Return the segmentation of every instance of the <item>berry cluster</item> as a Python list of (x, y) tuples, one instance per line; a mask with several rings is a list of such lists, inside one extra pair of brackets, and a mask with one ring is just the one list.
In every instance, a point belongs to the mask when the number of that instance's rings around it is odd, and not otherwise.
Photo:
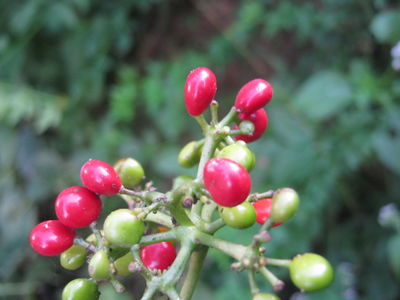
[[(307, 253), (291, 259), (279, 259), (266, 256), (263, 244), (271, 240), (270, 229), (286, 222), (293, 217), (299, 207), (299, 196), (292, 188), (284, 188), (257, 193), (251, 192), (252, 186), (250, 172), (256, 165), (256, 157), (247, 144), (260, 138), (268, 126), (268, 117), (264, 107), (273, 97), (273, 87), (264, 79), (255, 79), (247, 83), (239, 90), (232, 108), (221, 121), (218, 117), (218, 102), (214, 99), (217, 89), (216, 75), (210, 70), (201, 66), (189, 74), (184, 89), (184, 99), (188, 113), (196, 119), (205, 135), (203, 139), (190, 142), (182, 148), (178, 156), (178, 163), (184, 168), (198, 167), (196, 178), (184, 175), (176, 177), (171, 190), (165, 193), (160, 192), (149, 182), (143, 185), (144, 171), (140, 163), (131, 158), (121, 159), (113, 166), (98, 160), (89, 160), (82, 167), (80, 175), (83, 186), (74, 186), (61, 191), (55, 202), (55, 210), (58, 220), (48, 220), (37, 225), (32, 231), (30, 238), (32, 248), (41, 255), (50, 256), (60, 255), (60, 265), (69, 270), (76, 270), (88, 261), (89, 279), (81, 278), (72, 281), (63, 289), (62, 300), (99, 299), (98, 283), (110, 281), (118, 293), (125, 290), (118, 278), (137, 272), (141, 274), (148, 284), (142, 299), (153, 299), (159, 291), (172, 299), (191, 299), (202, 263), (210, 247), (220, 250), (235, 259), (232, 268), (238, 271), (247, 271), (253, 300), (280, 299), (277, 295), (259, 292), (254, 275), (259, 272), (278, 292), (285, 284), (270, 271), (270, 266), (287, 267), (294, 285), (305, 291), (319, 290), (329, 285), (333, 277), (332, 268), (327, 260), (317, 254)], [(213, 237), (214, 233), (224, 226), (240, 229), (248, 228), (257, 222), (260, 226), (251, 244), (246, 246)], [(105, 218), (102, 228), (98, 229), (96, 223), (102, 208), (101, 196), (111, 196), (118, 194), (126, 201), (127, 207), (115, 210)], [(93, 233), (84, 239), (76, 236), (76, 230), (89, 226)], [(211, 121), (207, 122), (203, 114), (209, 107), (211, 111)], [(178, 283), (187, 268), (186, 275), (178, 293)]]

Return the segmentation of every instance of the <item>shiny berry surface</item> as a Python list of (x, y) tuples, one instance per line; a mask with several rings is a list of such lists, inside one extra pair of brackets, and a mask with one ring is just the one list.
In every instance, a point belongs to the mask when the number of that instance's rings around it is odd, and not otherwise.
[(152, 244), (146, 246), (141, 249), (140, 254), (141, 259), (144, 265), (151, 270), (157, 269), (160, 270), (165, 270), (169, 268), (172, 264), (176, 257), (176, 250), (171, 242), (162, 242), (158, 243)]
[[(241, 140), (246, 142), (249, 143), (254, 141), (260, 138), (268, 127), (268, 117), (267, 112), (263, 109), (262, 108), (250, 114), (239, 114), (239, 119), (243, 121), (245, 120), (247, 121), (251, 121), (254, 125), (254, 130), (252, 134), (248, 135), (240, 135), (236, 137), (237, 140)], [(237, 129), (239, 128), (237, 125), (233, 128)]]
[(73, 245), (73, 241), (75, 237), (75, 231), (61, 223), (60, 221), (56, 220), (48, 220), (50, 221), (45, 221), (35, 226), (30, 235), (30, 243), (32, 248), (38, 253), (45, 256), (54, 256), (60, 254), (69, 248)]
[(216, 157), (231, 159), (246, 168), (246, 170), (250, 172), (254, 167), (256, 162), (256, 159), (254, 154), (252, 150), (248, 148), (244, 142), (243, 141), (239, 141), (234, 144), (229, 145), (225, 147), (220, 151), (217, 153)]
[(91, 280), (82, 278), (78, 278), (69, 282), (65, 287), (62, 294), (62, 300), (95, 300), (99, 299), (100, 294), (98, 290), (97, 284)]
[(88, 226), (97, 219), (101, 211), (102, 203), (98, 196), (95, 193), (84, 187), (77, 186), (73, 186), (62, 191), (57, 197), (55, 205), (55, 209), (58, 219), (66, 226), (74, 228), (80, 228)]
[(244, 167), (232, 160), (223, 158), (213, 158), (206, 163), (204, 169), (204, 184), (206, 188), (210, 193), (214, 201), (221, 206), (232, 207), (241, 204), (246, 199), (250, 192), (251, 188), (251, 179), (249, 174)]
[[(260, 199), (255, 202), (252, 203), (254, 208), (256, 212), (256, 222), (260, 224), (264, 224), (269, 217), (270, 215), (272, 204), (272, 198), (266, 198), (264, 199)], [(274, 223), (273, 227), (275, 227), (280, 225), (283, 223)]]
[(98, 194), (109, 196), (113, 195), (118, 193), (122, 185), (121, 180), (116, 171), (112, 166), (102, 161), (98, 160), (88, 160), (82, 167), (80, 173), (81, 180), (84, 185), (90, 190)]
[(307, 254), (298, 255), (292, 260), (289, 266), (290, 277), (293, 283), (300, 289), (306, 291), (316, 291), (325, 288), (330, 285), (333, 279), (333, 271), (332, 267), (328, 261), (323, 257), (317, 254), (311, 253), (305, 253)]
[(262, 79), (254, 79), (243, 86), (239, 91), (236, 97), (234, 107), (238, 109), (241, 113), (250, 114), (265, 106), (272, 99), (273, 93), (273, 89), (269, 82)]
[(251, 226), (255, 223), (256, 217), (256, 213), (254, 207), (248, 202), (246, 201), (234, 207), (223, 207), (220, 211), (221, 217), (228, 226), (239, 229), (243, 229), (247, 228)]
[(217, 89), (216, 78), (214, 74), (210, 69), (204, 67), (200, 67), (191, 71), (187, 78), (184, 89), (184, 95), (185, 103), (188, 113), (193, 116), (196, 116), (201, 114), (207, 109), (214, 97)]

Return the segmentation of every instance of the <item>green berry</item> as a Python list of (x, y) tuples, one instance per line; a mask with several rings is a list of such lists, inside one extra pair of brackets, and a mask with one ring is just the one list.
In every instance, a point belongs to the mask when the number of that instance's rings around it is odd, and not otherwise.
[(299, 197), (296, 191), (290, 188), (283, 188), (276, 191), (273, 196), (272, 201), (272, 205), (271, 209), (270, 218), (275, 222), (283, 223), (293, 217), (297, 210), (299, 205)]
[(258, 294), (254, 294), (252, 300), (280, 300), (280, 298), (274, 294), (268, 293), (256, 293)]
[(240, 141), (233, 144), (229, 145), (225, 147), (220, 151), (216, 154), (216, 157), (225, 158), (232, 160), (238, 163), (244, 167), (247, 171), (250, 171), (254, 168), (255, 164), (255, 156), (252, 150), (246, 146), (246, 142)]
[(118, 174), (121, 179), (123, 186), (127, 188), (133, 188), (139, 184), (140, 184), (145, 175), (143, 167), (141, 166), (139, 162), (132, 158), (123, 158), (125, 159), (120, 159), (114, 166), (114, 167)]
[(289, 265), (290, 277), (295, 286), (302, 290), (307, 291), (314, 291), (319, 290), (325, 288), (330, 285), (333, 279), (333, 270), (329, 262), (323, 257), (319, 255), (312, 253), (308, 253), (299, 255), (294, 258)]
[(77, 269), (84, 264), (87, 254), (85, 247), (78, 245), (73, 245), (68, 249), (61, 254), (60, 257), (60, 263), (63, 268), (70, 270), (75, 270)]
[(241, 229), (247, 228), (251, 226), (255, 223), (256, 217), (256, 213), (254, 207), (250, 203), (246, 201), (234, 207), (222, 207), (220, 210), (220, 214), (225, 223), (229, 226), (234, 228)]
[(99, 299), (100, 294), (97, 286), (94, 281), (82, 278), (77, 279), (73, 280), (68, 283), (63, 290), (62, 295), (62, 300), (95, 300)]
[(131, 274), (131, 272), (129, 270), (129, 266), (133, 261), (134, 259), (132, 253), (128, 252), (128, 253), (114, 261), (114, 265), (117, 272), (117, 275), (126, 276)]
[(107, 279), (109, 278), (111, 273), (110, 262), (108, 258), (107, 253), (103, 250), (99, 250), (94, 254), (90, 260), (88, 268), (90, 276), (94, 279), (97, 280), (102, 280)]
[(198, 142), (194, 141), (192, 141), (185, 145), (180, 152), (178, 156), (178, 162), (180, 166), (186, 168), (190, 168), (194, 166), (199, 163), (201, 154), (201, 146)]

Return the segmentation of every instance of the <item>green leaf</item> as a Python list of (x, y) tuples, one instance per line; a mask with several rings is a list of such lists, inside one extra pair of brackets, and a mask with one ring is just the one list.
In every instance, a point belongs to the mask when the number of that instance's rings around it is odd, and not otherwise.
[(310, 119), (316, 121), (321, 121), (330, 117), (338, 113), (350, 103), (352, 93), (350, 84), (344, 79), (342, 74), (330, 71), (322, 71), (313, 75), (301, 86), (300, 90), (294, 98), (294, 105), (295, 109), (300, 111)]
[(400, 40), (400, 10), (394, 10), (392, 11), (387, 11), (380, 13), (374, 17), (370, 25), (370, 29), (375, 38), (379, 41), (383, 43), (394, 43)]
[(392, 238), (388, 241), (387, 248), (388, 258), (390, 265), (391, 268), (398, 278), (400, 279), (400, 250), (399, 252), (400, 246), (400, 235), (398, 235), (391, 237)]

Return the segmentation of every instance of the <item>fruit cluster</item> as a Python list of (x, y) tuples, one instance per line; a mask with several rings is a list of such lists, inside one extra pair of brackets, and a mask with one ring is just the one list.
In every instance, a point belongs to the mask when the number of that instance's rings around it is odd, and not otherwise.
[[(141, 299), (153, 299), (157, 293), (163, 293), (171, 299), (191, 299), (202, 264), (210, 247), (220, 250), (235, 259), (232, 268), (238, 271), (247, 271), (253, 300), (280, 299), (277, 295), (260, 292), (255, 280), (255, 274), (259, 273), (270, 283), (275, 291), (281, 290), (285, 284), (270, 271), (270, 266), (287, 267), (294, 284), (302, 290), (311, 291), (322, 289), (329, 285), (333, 278), (332, 268), (327, 260), (316, 254), (308, 253), (289, 259), (280, 259), (267, 257), (263, 245), (271, 239), (271, 228), (286, 222), (293, 217), (299, 207), (299, 196), (292, 188), (284, 188), (257, 193), (251, 193), (252, 186), (250, 172), (256, 165), (256, 157), (247, 144), (260, 138), (268, 126), (268, 116), (264, 107), (273, 97), (273, 88), (267, 81), (260, 79), (251, 80), (239, 90), (232, 108), (221, 121), (218, 117), (218, 102), (214, 99), (217, 89), (216, 77), (211, 70), (200, 66), (189, 74), (184, 89), (184, 99), (188, 113), (196, 119), (205, 135), (203, 139), (190, 142), (182, 148), (178, 156), (178, 162), (182, 167), (189, 168), (198, 165), (196, 178), (184, 175), (175, 178), (172, 189), (165, 193), (160, 192), (149, 182), (143, 185), (144, 171), (140, 163), (131, 158), (121, 159), (113, 166), (98, 160), (89, 160), (82, 166), (80, 175), (83, 186), (68, 187), (60, 193), (55, 202), (55, 210), (58, 220), (48, 220), (37, 225), (32, 231), (30, 237), (31, 246), (37, 253), (47, 256), (60, 255), (60, 265), (69, 270), (75, 270), (88, 262), (89, 279), (83, 278), (76, 279), (67, 284), (62, 293), (62, 300), (99, 299), (98, 285), (104, 281), (111, 282), (117, 292), (124, 292), (124, 287), (118, 278), (138, 272), (146, 279), (147, 287)], [(251, 244), (246, 246), (217, 238), (213, 234), (224, 226), (240, 229), (248, 228), (256, 222), (261, 225)], [(105, 218), (102, 228), (98, 229), (96, 223), (102, 209), (101, 196), (110, 196), (119, 194), (126, 202), (128, 208), (121, 208), (112, 212)], [(93, 232), (84, 239), (76, 236), (76, 230), (89, 226)], [(203, 114), (209, 107), (211, 111), (211, 121), (207, 122)]]

